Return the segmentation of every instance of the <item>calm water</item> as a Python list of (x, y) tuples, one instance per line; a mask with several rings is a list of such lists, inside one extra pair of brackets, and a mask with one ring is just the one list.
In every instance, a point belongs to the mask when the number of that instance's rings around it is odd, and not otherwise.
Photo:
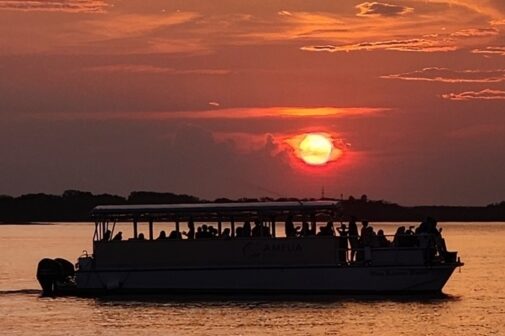
[[(443, 223), (444, 233), (449, 249), (458, 250), (465, 265), (460, 272), (456, 271), (444, 289), (447, 296), (440, 298), (412, 297), (357, 297), (291, 298), (272, 300), (258, 298), (250, 300), (194, 299), (188, 300), (150, 297), (146, 298), (108, 299), (40, 298), (34, 272), (38, 262), (42, 257), (61, 257), (74, 261), (84, 249), (91, 251), (92, 226), (85, 224), (70, 224), (27, 226), (0, 226), (0, 335), (248, 335), (472, 335), (505, 335), (505, 223), (472, 224)], [(393, 233), (396, 225), (382, 224), (373, 227), (385, 229), (386, 233)]]

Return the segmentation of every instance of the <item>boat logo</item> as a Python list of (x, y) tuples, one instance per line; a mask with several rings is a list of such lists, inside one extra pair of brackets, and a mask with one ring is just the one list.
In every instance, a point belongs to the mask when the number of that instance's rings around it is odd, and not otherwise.
[(255, 258), (262, 257), (271, 256), (283, 254), (289, 254), (300, 253), (303, 249), (300, 243), (272, 242), (249, 242), (242, 247), (243, 256), (251, 258)]

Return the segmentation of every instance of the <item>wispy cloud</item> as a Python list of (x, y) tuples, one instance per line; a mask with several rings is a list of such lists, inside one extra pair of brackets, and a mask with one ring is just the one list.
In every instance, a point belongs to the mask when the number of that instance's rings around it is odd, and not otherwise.
[(505, 56), (505, 46), (500, 46), (492, 47), (494, 46), (489, 46), (483, 49), (474, 49), (473, 48), (472, 53), (478, 54), (489, 55), (494, 55)]
[(495, 26), (504, 25), (505, 25), (505, 19), (496, 19), (491, 21), (490, 20), (490, 24)]
[(280, 119), (313, 118), (329, 118), (352, 117), (382, 113), (391, 110), (386, 108), (359, 107), (355, 108), (317, 107), (316, 108), (288, 107), (252, 108), (234, 108), (220, 109), (218, 105), (210, 104), (215, 109), (196, 111), (148, 112), (125, 112), (103, 113), (53, 113), (43, 114), (39, 113), (33, 117), (53, 118), (59, 120), (156, 120), (211, 120), (215, 119), (232, 120), (261, 119)]
[(365, 2), (357, 5), (356, 7), (359, 11), (356, 16), (379, 16), (392, 17), (402, 15), (413, 12), (414, 10), (413, 8), (409, 7), (391, 4), (378, 2)]
[(395, 79), (413, 81), (426, 81), (450, 83), (493, 83), (505, 81), (505, 69), (489, 70), (454, 70), (446, 68), (433, 67), (425, 68), (424, 69), (405, 73), (386, 75), (380, 77), (384, 79)]
[(160, 15), (127, 14), (117, 15), (106, 20), (95, 20), (83, 21), (83, 27), (85, 27), (89, 34), (95, 35), (99, 39), (110, 39), (125, 38), (141, 36), (147, 33), (153, 32), (163, 28), (179, 25), (192, 21), (200, 17), (200, 14), (193, 12), (175, 11), (177, 12), (168, 13)]
[(109, 5), (106, 1), (98, 0), (61, 0), (39, 1), (6, 0), (0, 0), (0, 10), (34, 11), (64, 12), (73, 13), (103, 13)]
[(487, 89), (479, 91), (469, 91), (458, 93), (452, 93), (442, 94), (442, 98), (450, 100), (459, 101), (482, 100), (505, 100), (505, 91), (499, 90)]
[(115, 64), (113, 65), (109, 65), (89, 67), (84, 69), (84, 71), (96, 72), (113, 73), (130, 73), (157, 74), (180, 75), (200, 74), (201, 75), (226, 75), (232, 72), (230, 70), (222, 69), (177, 69), (169, 67), (165, 67), (149, 65), (137, 64)]
[(454, 45), (441, 41), (426, 39), (417, 39), (392, 40), (384, 41), (362, 42), (354, 44), (340, 45), (315, 45), (302, 47), (301, 50), (310, 51), (343, 52), (342, 51), (350, 52), (348, 51), (362, 51), (385, 50), (399, 51), (422, 52), (437, 52), (452, 51), (458, 48)]

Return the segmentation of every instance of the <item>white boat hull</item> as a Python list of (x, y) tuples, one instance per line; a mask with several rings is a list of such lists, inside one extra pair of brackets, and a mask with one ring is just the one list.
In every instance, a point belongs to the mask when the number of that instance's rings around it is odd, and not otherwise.
[(77, 293), (112, 293), (117, 292), (126, 293), (155, 292), (178, 293), (233, 293), (237, 294), (258, 293), (288, 293), (292, 294), (313, 293), (407, 293), (440, 292), (457, 265), (439, 265), (430, 267), (424, 266), (383, 267), (363, 266), (335, 267), (279, 267), (257, 268), (173, 269), (146, 269), (87, 271), (78, 272), (76, 277)]

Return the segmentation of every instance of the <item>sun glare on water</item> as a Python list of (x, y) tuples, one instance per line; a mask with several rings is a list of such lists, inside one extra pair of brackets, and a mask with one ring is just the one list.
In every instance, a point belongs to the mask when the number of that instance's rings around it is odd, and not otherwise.
[(323, 165), (327, 163), (331, 159), (334, 148), (333, 144), (331, 139), (324, 135), (320, 134), (311, 134), (304, 135), (304, 137), (299, 144), (298, 149), (300, 158), (306, 163), (310, 165)]

